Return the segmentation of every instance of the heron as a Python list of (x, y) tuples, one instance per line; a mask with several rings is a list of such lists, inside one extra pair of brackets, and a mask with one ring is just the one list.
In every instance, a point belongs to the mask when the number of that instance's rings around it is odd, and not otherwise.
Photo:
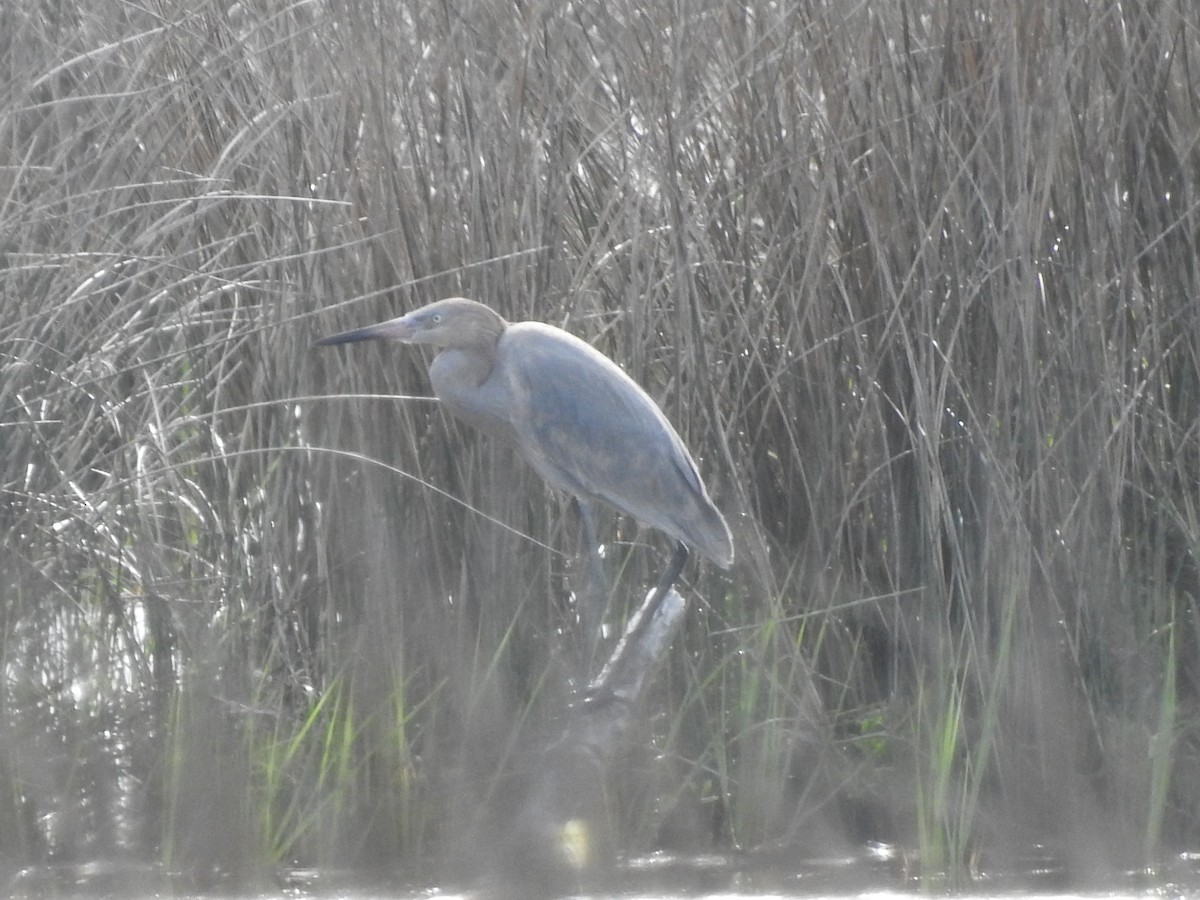
[(674, 539), (675, 549), (642, 616), (645, 621), (676, 583), (692, 548), (725, 570), (733, 564), (734, 548), (728, 524), (710, 498), (691, 454), (658, 405), (624, 370), (594, 347), (563, 329), (535, 321), (509, 323), (492, 308), (470, 299), (455, 297), (437, 301), (390, 320), (318, 339), (315, 344), (325, 346), (372, 340), (428, 345), (437, 350), (428, 370), (433, 393), (453, 416), (514, 448), (548, 484), (576, 498), (593, 576), (601, 570), (593, 507), (599, 501)]

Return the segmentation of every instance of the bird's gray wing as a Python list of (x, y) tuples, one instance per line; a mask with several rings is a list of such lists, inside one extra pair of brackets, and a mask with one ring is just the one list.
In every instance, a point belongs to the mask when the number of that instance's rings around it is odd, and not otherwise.
[(527, 459), (551, 484), (578, 496), (599, 499), (650, 524), (659, 526), (658, 513), (673, 492), (703, 493), (694, 465), (674, 430), (652, 400), (612, 362), (586, 344), (554, 329), (512, 333), (511, 351), (505, 353), (506, 373), (513, 397), (520, 397), (521, 419), (513, 425)]

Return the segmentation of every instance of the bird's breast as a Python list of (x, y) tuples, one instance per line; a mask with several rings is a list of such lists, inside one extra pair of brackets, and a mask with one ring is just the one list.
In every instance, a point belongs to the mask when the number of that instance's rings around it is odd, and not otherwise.
[(452, 348), (441, 351), (434, 360), (429, 369), (431, 385), (435, 395), (450, 413), (467, 424), (488, 434), (511, 441), (514, 403), (511, 390), (498, 373), (495, 360), (481, 353)]

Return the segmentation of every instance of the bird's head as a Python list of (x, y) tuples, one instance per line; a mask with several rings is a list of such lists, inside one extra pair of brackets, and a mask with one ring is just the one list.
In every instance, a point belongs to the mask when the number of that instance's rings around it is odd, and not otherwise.
[(376, 324), (318, 339), (314, 344), (323, 346), (371, 340), (391, 340), (405, 343), (426, 344), (441, 348), (481, 346), (494, 346), (507, 324), (501, 316), (487, 306), (465, 298), (448, 298), (422, 307), (403, 316)]

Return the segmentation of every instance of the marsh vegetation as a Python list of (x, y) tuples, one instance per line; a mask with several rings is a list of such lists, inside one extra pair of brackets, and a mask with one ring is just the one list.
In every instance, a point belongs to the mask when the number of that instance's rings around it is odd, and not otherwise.
[[(571, 586), (579, 561), (575, 511), (510, 454), (447, 418), (431, 401), (421, 353), (377, 346), (352, 355), (311, 350), (310, 340), (454, 294), (483, 300), (510, 319), (551, 321), (594, 343), (648, 389), (684, 437), (735, 534), (735, 569), (690, 568), (683, 588), (694, 604), (607, 805), (623, 850), (746, 851), (779, 861), (877, 841), (901, 848), (927, 876), (1052, 853), (1068, 878), (1160, 862), (1200, 843), (1200, 356), (1200, 29), (1190, 0), (1143, 2), (604, 2), (51, 2), (11, 0), (0, 16), (0, 522), (0, 856), (9, 867), (104, 858), (150, 860), (170, 870), (252, 877), (282, 865), (397, 866), (416, 881), (486, 864), (505, 804), (569, 699), (579, 644)], [(659, 536), (611, 516), (602, 520), (618, 613), (643, 595), (669, 550)]]

